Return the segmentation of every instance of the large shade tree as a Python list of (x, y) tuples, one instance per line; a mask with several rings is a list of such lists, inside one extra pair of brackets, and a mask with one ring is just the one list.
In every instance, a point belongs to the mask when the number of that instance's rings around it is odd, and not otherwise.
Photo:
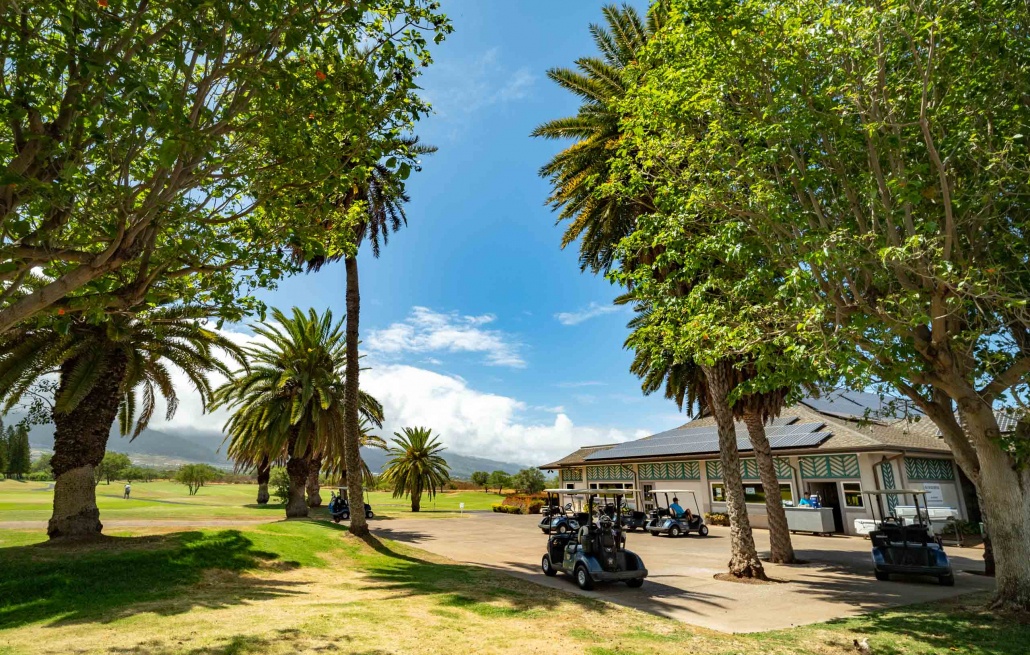
[(134, 0), (98, 3), (94, 0), (40, 0), (0, 4), (0, 54), (4, 62), (0, 93), (0, 333), (31, 317), (84, 315), (99, 323), (104, 313), (144, 304), (159, 305), (204, 293), (236, 319), (258, 302), (243, 291), (250, 286), (268, 286), (297, 267), (282, 249), (314, 249), (325, 240), (326, 226), (305, 212), (288, 211), (309, 196), (335, 192), (365, 178), (364, 162), (380, 158), (366, 143), (371, 133), (396, 137), (428, 109), (415, 93), (415, 77), (429, 61), (428, 42), (441, 40), (451, 27), (432, 0), (358, 0), (344, 3), (313, 0), (196, 2), (192, 0)]
[[(248, 466), (259, 462), (285, 459), (290, 484), (285, 516), (289, 518), (307, 517), (308, 513), (305, 494), (312, 458), (319, 455), (326, 465), (339, 467), (344, 461), (344, 379), (347, 354), (342, 322), (334, 322), (330, 310), (319, 315), (313, 308), (306, 312), (294, 307), (290, 316), (277, 309), (272, 310), (271, 321), (252, 326), (258, 339), (246, 348), (248, 367), (234, 373), (215, 393), (216, 403), (233, 411), (225, 427), (229, 443), (228, 453), (238, 463)], [(382, 407), (373, 397), (362, 393), (362, 406), (367, 419), (374, 422), (381, 421)]]
[(449, 467), (446, 461), (440, 454), (445, 448), (428, 427), (407, 428), (395, 433), (393, 443), (389, 450), (390, 458), (381, 476), (382, 482), (393, 488), (393, 497), (410, 496), (411, 512), (420, 512), (422, 494), (426, 493), (431, 501), (449, 480)]
[(54, 507), (47, 531), (51, 538), (97, 535), (101, 530), (94, 486), (94, 472), (104, 458), (113, 422), (118, 419), (122, 435), (138, 436), (150, 421), (163, 396), (168, 420), (176, 413), (178, 398), (171, 375), (171, 367), (183, 372), (206, 406), (211, 399), (210, 373), (229, 374), (219, 354), (241, 361), (241, 351), (234, 343), (205, 325), (206, 309), (187, 306), (175, 306), (109, 316), (102, 325), (79, 319), (68, 325), (25, 325), (0, 336), (0, 396), (8, 407), (16, 405), (43, 377), (58, 375), (50, 416), (55, 426), (52, 468), (55, 476)]
[[(674, 201), (642, 236), (653, 241), (675, 223), (716, 234), (726, 219), (739, 224), (748, 241), (761, 243), (763, 256), (784, 274), (781, 296), (790, 301), (797, 324), (824, 333), (826, 344), (850, 359), (839, 371), (854, 380), (884, 381), (911, 399), (936, 424), (964, 472), (977, 485), (997, 561), (998, 604), (1030, 608), (1030, 480), (1023, 444), (1001, 433), (994, 410), (1003, 404), (1026, 404), (1030, 366), (1030, 322), (1025, 306), (1030, 284), (1026, 202), (1030, 189), (1026, 174), (1030, 44), (1024, 36), (1030, 23), (1030, 8), (1019, 2), (970, 3), (946, 0), (918, 5), (902, 1), (833, 3), (811, 0), (788, 3), (676, 0), (672, 20), (643, 56), (639, 84), (623, 107), (628, 140), (623, 161), (638, 181)], [(724, 232), (724, 251), (737, 249), (742, 239)], [(676, 240), (663, 240), (665, 247), (680, 249)]]

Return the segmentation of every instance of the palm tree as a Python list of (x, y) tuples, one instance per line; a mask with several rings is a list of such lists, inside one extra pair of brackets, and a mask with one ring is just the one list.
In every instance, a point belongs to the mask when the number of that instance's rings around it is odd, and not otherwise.
[(432, 434), (430, 429), (422, 427), (404, 428), (402, 433), (395, 433), (394, 446), (389, 449), (391, 457), (380, 479), (393, 487), (393, 497), (411, 496), (411, 512), (419, 512), (422, 493), (427, 492), (430, 500), (442, 489), (449, 479), (449, 464), (438, 454), (445, 449)]
[[(346, 347), (340, 321), (334, 324), (330, 310), (320, 316), (311, 308), (307, 314), (294, 307), (290, 317), (277, 309), (272, 310), (272, 323), (261, 323), (252, 328), (262, 340), (246, 349), (251, 367), (237, 372), (215, 392), (216, 405), (229, 407), (233, 412), (225, 427), (230, 442), (228, 453), (239, 465), (253, 466), (267, 457), (271, 462), (285, 460), (291, 485), (285, 512), (288, 518), (307, 517), (305, 490), (312, 457), (317, 453), (332, 467), (344, 461), (344, 386), (343, 371), (346, 366)], [(382, 406), (368, 394), (361, 394), (360, 398), (366, 417), (375, 422), (381, 420)]]
[(650, 37), (660, 29), (666, 15), (663, 3), (655, 3), (645, 23), (633, 7), (608, 5), (601, 9), (608, 27), (591, 25), (590, 30), (601, 57), (582, 57), (576, 61), (576, 70), (557, 68), (548, 71), (548, 77), (560, 86), (581, 98), (582, 103), (576, 115), (547, 122), (537, 127), (531, 135), (551, 139), (577, 139), (575, 143), (554, 156), (540, 171), (540, 175), (549, 179), (553, 190), (547, 201), (559, 211), (559, 221), (571, 221), (562, 239), (563, 248), (580, 238), (580, 267), (596, 272), (607, 272), (613, 264), (618, 243), (634, 230), (639, 215), (654, 210), (648, 193), (634, 199), (599, 191), (611, 177), (610, 159), (621, 143), (621, 115), (616, 104), (627, 94), (628, 86), (623, 77), (624, 69), (637, 62), (640, 53)]
[(53, 513), (47, 529), (51, 539), (68, 536), (94, 536), (102, 530), (92, 481), (94, 470), (103, 458), (112, 425), (117, 417), (122, 435), (139, 436), (156, 411), (158, 396), (165, 398), (167, 419), (174, 415), (178, 402), (168, 365), (183, 372), (208, 406), (212, 393), (207, 374), (214, 371), (228, 375), (228, 368), (214, 355), (217, 350), (242, 363), (242, 352), (235, 344), (203, 324), (209, 310), (181, 305), (137, 312), (107, 315), (103, 323), (93, 324), (77, 317), (66, 331), (53, 324), (23, 326), (4, 334), (0, 341), (0, 395), (9, 409), (16, 404), (46, 375), (57, 373), (60, 381), (54, 393), (51, 415), (55, 428), (52, 468), (56, 477)]
[[(368, 176), (364, 184), (353, 189), (339, 198), (336, 202), (344, 213), (357, 202), (363, 203), (365, 211), (361, 221), (354, 228), (353, 242), (356, 247), (347, 254), (312, 258), (305, 260), (309, 270), (316, 271), (327, 262), (344, 259), (346, 276), (346, 328), (347, 362), (344, 397), (345, 427), (345, 459), (348, 470), (355, 470), (361, 465), (360, 450), (359, 337), (360, 309), (360, 290), (357, 255), (361, 245), (367, 238), (374, 257), (378, 258), (381, 246), (388, 242), (389, 234), (408, 222), (403, 205), (410, 200), (404, 189), (404, 179), (408, 173), (396, 172), (381, 162), (370, 167)], [(417, 163), (417, 158), (435, 152), (436, 147), (420, 143), (418, 137), (399, 138), (393, 145), (398, 155)], [(347, 480), (347, 493), (351, 503), (362, 503), (363, 492), (361, 476), (350, 476)], [(363, 536), (369, 533), (364, 513), (353, 514), (350, 530), (354, 535)]]

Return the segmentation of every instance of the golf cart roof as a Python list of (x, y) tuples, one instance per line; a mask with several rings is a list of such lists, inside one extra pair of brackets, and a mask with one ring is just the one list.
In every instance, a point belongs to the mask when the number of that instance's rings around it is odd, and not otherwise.
[(652, 494), (676, 494), (678, 493), (695, 495), (695, 491), (690, 489), (656, 489), (651, 491)]
[(595, 495), (599, 496), (630, 495), (640, 492), (636, 489), (545, 489), (544, 493), (567, 495), (575, 495), (582, 496)]
[(865, 494), (872, 496), (897, 495), (925, 495), (928, 493), (924, 490), (908, 489), (891, 489), (887, 490), (880, 490), (864, 491)]

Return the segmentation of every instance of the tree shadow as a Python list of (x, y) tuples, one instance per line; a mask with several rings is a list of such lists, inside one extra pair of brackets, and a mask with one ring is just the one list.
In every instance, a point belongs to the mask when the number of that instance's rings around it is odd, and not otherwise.
[[(85, 543), (44, 544), (0, 549), (0, 630), (14, 628), (35, 622), (52, 620), (59, 624), (93, 621), (107, 622), (143, 611), (166, 615), (184, 613), (197, 606), (215, 608), (256, 599), (269, 598), (292, 594), (293, 583), (240, 576), (245, 571), (264, 567), (282, 570), (299, 566), (296, 562), (281, 561), (276, 554), (257, 549), (251, 540), (235, 529), (215, 533), (187, 532), (139, 537), (105, 537)], [(175, 601), (141, 607), (147, 602), (168, 600)], [(205, 580), (212, 583), (200, 589), (192, 587)]]

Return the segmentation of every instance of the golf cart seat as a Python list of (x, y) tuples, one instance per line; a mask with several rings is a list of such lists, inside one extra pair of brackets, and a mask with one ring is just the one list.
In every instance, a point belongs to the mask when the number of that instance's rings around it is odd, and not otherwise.
[(585, 526), (591, 524), (591, 515), (586, 512), (578, 512), (574, 514), (575, 521), (581, 526)]

